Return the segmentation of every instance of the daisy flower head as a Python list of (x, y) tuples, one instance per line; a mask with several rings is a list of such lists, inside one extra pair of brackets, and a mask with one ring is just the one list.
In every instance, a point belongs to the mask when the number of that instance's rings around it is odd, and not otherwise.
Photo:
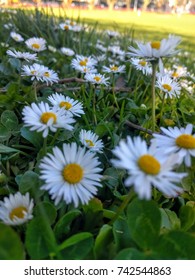
[(96, 66), (97, 62), (94, 58), (90, 56), (88, 57), (87, 57), (80, 55), (76, 55), (76, 58), (73, 59), (71, 63), (72, 68), (76, 69), (77, 71), (78, 67), (82, 66), (80, 67), (87, 67), (92, 68)]
[(47, 46), (47, 47), (49, 51), (53, 52), (54, 53), (58, 52), (57, 51), (57, 50), (54, 46), (50, 45)]
[(186, 67), (182, 66), (178, 66), (174, 65), (173, 68), (173, 70), (169, 72), (169, 73), (173, 79), (177, 79), (181, 77), (185, 77), (188, 76), (189, 73), (188, 72)]
[(83, 107), (82, 103), (67, 96), (65, 96), (62, 94), (61, 94), (56, 93), (49, 96), (48, 99), (52, 105), (61, 110), (63, 110), (67, 113), (69, 113), (72, 115), (76, 115), (74, 116), (80, 117), (80, 115), (84, 114)]
[(134, 184), (134, 189), (140, 199), (151, 199), (152, 193), (152, 186), (156, 188), (165, 195), (169, 197), (176, 197), (183, 190), (174, 183), (180, 182), (182, 178), (187, 175), (184, 173), (177, 173), (172, 171), (179, 161), (179, 157), (176, 155), (172, 155), (168, 157), (159, 152), (154, 143), (148, 148), (146, 142), (139, 137), (131, 138), (127, 136), (127, 142), (121, 141), (117, 147), (113, 150), (113, 154), (119, 159), (113, 159), (112, 164), (117, 168), (126, 169), (128, 173), (128, 177), (125, 181), (125, 185), (128, 187)]
[(35, 61), (39, 58), (37, 58), (37, 54), (32, 54), (28, 52), (22, 52), (14, 50), (13, 51), (11, 50), (7, 50), (6, 54), (7, 52), (7, 56), (8, 55), (11, 57), (17, 58), (22, 60), (29, 61), (27, 62), (31, 61)]
[(40, 52), (46, 49), (46, 40), (42, 38), (32, 37), (25, 41), (26, 46), (30, 49), (36, 52)]
[(169, 57), (176, 54), (178, 52), (176, 49), (176, 48), (181, 41), (181, 38), (177, 36), (172, 35), (168, 35), (170, 36), (166, 39), (165, 38), (160, 41), (155, 41), (144, 43), (140, 42), (136, 42), (138, 48), (135, 48), (131, 46), (127, 49), (129, 49), (129, 52), (127, 52), (127, 55), (135, 57), (146, 58), (151, 58), (155, 59), (163, 57)]
[(95, 152), (102, 153), (102, 150), (104, 147), (102, 140), (98, 140), (98, 136), (96, 134), (89, 130), (89, 131), (82, 129), (80, 132), (79, 136), (80, 142), (92, 152)]
[(49, 131), (56, 132), (58, 128), (63, 128), (70, 131), (74, 130), (72, 124), (76, 121), (69, 115), (65, 115), (63, 109), (58, 111), (55, 107), (51, 109), (47, 103), (42, 102), (37, 104), (32, 102), (31, 106), (26, 106), (24, 107), (22, 112), (24, 124), (24, 126), (30, 127), (30, 130), (40, 132), (44, 133), (42, 134), (45, 139), (48, 135)]
[(105, 76), (99, 73), (95, 74), (97, 73), (87, 73), (84, 78), (89, 82), (95, 85), (103, 85), (108, 86), (109, 84), (108, 79), (109, 81), (109, 77), (105, 77)]
[(67, 204), (74, 203), (74, 207), (78, 207), (79, 203), (83, 204), (87, 204), (92, 197), (96, 195), (98, 190), (97, 187), (101, 187), (100, 181), (103, 176), (99, 173), (103, 170), (99, 166), (100, 163), (93, 153), (84, 150), (86, 148), (78, 147), (76, 143), (72, 143), (70, 144), (63, 144), (62, 151), (57, 147), (53, 147), (53, 154), (47, 154), (42, 160), (40, 166), (41, 179), (45, 181), (45, 184), (40, 188), (48, 191), (54, 201), (55, 199), (55, 204), (59, 204), (60, 200), (64, 200)]
[(163, 134), (153, 134), (154, 138), (153, 142), (154, 141), (156, 142), (157, 148), (163, 150), (165, 154), (174, 153), (178, 154), (180, 157), (182, 162), (182, 160), (183, 160), (186, 166), (190, 167), (191, 165), (191, 157), (195, 157), (195, 134), (193, 134), (193, 126), (192, 124), (188, 124), (185, 129), (184, 127), (180, 128), (176, 127), (172, 128), (171, 127), (165, 128), (161, 127), (161, 130)]
[(4, 198), (4, 201), (0, 201), (0, 220), (4, 223), (11, 226), (20, 225), (24, 223), (33, 218), (32, 214), (34, 205), (33, 199), (30, 199), (30, 196), (28, 192), (24, 195), (23, 195), (19, 192), (18, 192), (13, 195), (14, 194), (10, 194), (9, 197)]
[(72, 29), (72, 25), (70, 23), (66, 22), (62, 23), (59, 24), (60, 29), (67, 31)]
[(75, 53), (72, 49), (63, 47), (59, 50), (61, 50), (61, 53), (67, 56), (71, 56), (70, 57), (75, 55)]
[(20, 74), (23, 76), (30, 76), (32, 81), (36, 79), (38, 81), (45, 82), (48, 84), (53, 84), (54, 82), (58, 82), (59, 79), (57, 73), (45, 66), (35, 63), (34, 64), (29, 66), (30, 65), (25, 65), (22, 67), (22, 71), (24, 71)]
[(10, 31), (10, 35), (13, 40), (17, 42), (23, 42), (24, 40), (24, 39), (21, 35), (17, 33), (12, 31), (11, 33)]
[(174, 81), (169, 75), (158, 75), (158, 77), (156, 83), (156, 87), (160, 89), (160, 90), (164, 92), (165, 96), (165, 98), (170, 97), (168, 98), (176, 97), (180, 95), (181, 88), (178, 82)]
[(131, 58), (130, 61), (132, 64), (136, 69), (137, 70), (143, 71), (141, 72), (145, 75), (151, 75), (152, 73), (152, 68), (148, 61), (147, 61), (143, 59), (135, 58)]
[(125, 67), (126, 69), (125, 65), (118, 66), (114, 64), (111, 64), (109, 67), (105, 66), (103, 66), (102, 71), (108, 73), (124, 73), (125, 71)]
[(119, 47), (121, 46), (115, 45), (111, 46), (108, 47), (108, 51), (112, 53), (113, 56), (124, 56), (125, 54), (125, 52)]
[(110, 39), (116, 37), (120, 36), (119, 35), (119, 33), (115, 31), (107, 30), (106, 31), (107, 36), (108, 35)]

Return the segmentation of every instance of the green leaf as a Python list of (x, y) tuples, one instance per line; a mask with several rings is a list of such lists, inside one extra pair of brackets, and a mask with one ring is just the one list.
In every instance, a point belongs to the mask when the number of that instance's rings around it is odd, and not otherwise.
[(24, 250), (23, 245), (19, 237), (15, 231), (10, 227), (6, 225), (0, 223), (0, 260), (23, 260), (24, 258)]
[(192, 227), (194, 225), (195, 221), (195, 209), (189, 206), (184, 205), (184, 206), (181, 207), (179, 211), (179, 217), (181, 221), (181, 228), (185, 231), (186, 231)]
[(130, 230), (126, 219), (121, 217), (115, 221), (113, 225), (113, 231), (114, 239), (116, 246), (116, 250), (119, 251), (125, 248), (129, 247), (134, 244), (130, 235)]
[(191, 234), (185, 232), (177, 231), (172, 231), (168, 233), (163, 235), (162, 235), (156, 247), (156, 251), (158, 252), (162, 259), (172, 259), (176, 260), (178, 259), (195, 260), (195, 249), (194, 251), (195, 245), (195, 236)]
[(27, 226), (25, 243), (27, 250), (28, 254), (30, 255), (31, 259), (43, 259), (49, 256), (49, 250), (48, 248), (45, 240), (44, 235), (45, 234), (42, 227), (42, 219), (40, 218), (34, 218)]
[(109, 251), (109, 247), (111, 242), (113, 242), (113, 236), (112, 227), (109, 225), (106, 224), (101, 227), (101, 228), (98, 235), (97, 236), (95, 242), (94, 250), (95, 258), (99, 260), (100, 259), (108, 259)]
[(127, 211), (127, 216), (128, 222), (130, 229), (131, 235), (133, 239), (139, 246), (145, 250), (153, 248), (156, 245), (158, 238), (160, 230), (161, 220), (161, 215), (159, 210), (154, 201), (149, 201), (134, 199), (129, 205)]
[(19, 150), (9, 147), (6, 146), (2, 144), (0, 144), (0, 153), (5, 153), (5, 154), (9, 153), (13, 153), (20, 152)]
[(42, 211), (44, 211), (44, 213), (47, 217), (48, 220), (50, 224), (53, 224), (55, 221), (57, 216), (57, 212), (55, 207), (50, 202), (44, 201), (36, 205), (35, 209), (34, 207), (34, 212), (35, 216), (40, 217), (42, 215)]
[(159, 209), (161, 213), (161, 228), (172, 229), (174, 229), (175, 230), (180, 228), (181, 227), (181, 223), (179, 218), (178, 218), (176, 213), (175, 212), (170, 210), (171, 209), (165, 209), (161, 208)]
[(17, 70), (18, 71), (20, 71), (21, 65), (21, 63), (19, 59), (15, 58), (9, 58), (9, 61), (13, 68)]
[(39, 191), (40, 184), (39, 175), (36, 173), (32, 171), (26, 171), (22, 177), (20, 177), (19, 184), (19, 188), (20, 192), (24, 194), (25, 193), (29, 191), (33, 192), (32, 193), (37, 195), (40, 190)]
[(54, 231), (56, 238), (60, 240), (63, 240), (65, 235), (68, 234), (71, 228), (71, 225), (75, 218), (82, 214), (81, 213), (79, 210), (75, 209), (75, 210), (70, 211), (63, 216), (57, 223), (55, 226)]
[(14, 112), (12, 111), (7, 110), (3, 112), (1, 116), (1, 122), (7, 129), (11, 130), (15, 130), (18, 126), (18, 119)]
[(127, 248), (122, 250), (116, 255), (117, 256), (113, 259), (118, 260), (154, 260), (159, 259), (159, 257), (156, 253), (152, 252), (148, 252), (144, 253), (134, 248)]
[(7, 140), (11, 137), (11, 133), (10, 133), (9, 129), (8, 129), (2, 125), (0, 123), (0, 142), (6, 141)]
[(70, 260), (81, 260), (85, 258), (92, 249), (93, 247), (94, 241), (93, 236), (91, 233), (87, 232), (81, 232), (83, 233), (78, 233), (65, 240), (59, 247), (59, 250), (63, 257), (63, 259)]
[(193, 177), (191, 176), (186, 176), (188, 177), (184, 177), (181, 181), (182, 187), (183, 185), (184, 190), (189, 192), (191, 189), (193, 182)]
[(42, 146), (43, 142), (43, 138), (41, 133), (37, 133), (36, 131), (30, 131), (29, 128), (23, 127), (22, 127), (20, 131), (21, 132), (21, 136), (31, 143), (37, 148), (40, 149)]
[(116, 168), (110, 167), (111, 168), (107, 168), (104, 173), (105, 182), (108, 186), (113, 187), (115, 187), (116, 188), (119, 183), (119, 177), (117, 171), (116, 173)]

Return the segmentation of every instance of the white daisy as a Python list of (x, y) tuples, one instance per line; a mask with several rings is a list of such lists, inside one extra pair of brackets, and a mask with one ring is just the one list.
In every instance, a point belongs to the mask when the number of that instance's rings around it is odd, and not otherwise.
[(76, 55), (76, 58), (73, 59), (71, 63), (71, 66), (75, 69), (77, 69), (79, 66), (92, 68), (95, 67), (96, 63), (97, 65), (97, 61), (93, 58), (91, 56), (87, 57), (80, 55)]
[(152, 195), (151, 192), (152, 186), (155, 187), (165, 195), (170, 197), (174, 197), (181, 193), (182, 189), (174, 184), (180, 182), (182, 178), (187, 175), (184, 173), (177, 173), (172, 171), (176, 164), (178, 164), (179, 158), (177, 155), (172, 155), (168, 157), (163, 156), (163, 154), (158, 152), (154, 144), (154, 143), (148, 148), (146, 142), (139, 137), (131, 138), (127, 136), (127, 142), (121, 141), (117, 147), (113, 151), (114, 155), (119, 159), (112, 160), (113, 165), (117, 168), (121, 168), (127, 170), (129, 176), (125, 181), (125, 185), (128, 186), (134, 185), (135, 192), (137, 193), (140, 199), (150, 199)]
[(172, 78), (177, 79), (181, 77), (184, 77), (188, 76), (189, 73), (188, 72), (186, 67), (182, 66), (173, 65), (173, 70), (169, 71), (169, 74)]
[(19, 34), (15, 32), (11, 32), (10, 34), (11, 38), (15, 40), (17, 42), (23, 42), (24, 40), (24, 38)]
[(23, 76), (30, 76), (32, 81), (35, 79), (42, 82), (46, 82), (48, 84), (53, 84), (54, 82), (58, 82), (59, 79), (57, 73), (45, 66), (35, 63), (34, 64), (29, 66), (30, 65), (25, 65), (22, 67), (22, 71), (24, 71), (20, 74)]
[(170, 97), (170, 98), (175, 97), (179, 95), (180, 95), (181, 88), (178, 82), (174, 81), (169, 75), (162, 75), (164, 76), (158, 75), (158, 77), (156, 83), (156, 87), (158, 88), (165, 93), (165, 98)]
[(50, 95), (48, 98), (52, 105), (57, 107), (58, 108), (62, 109), (63, 108), (67, 113), (71, 113), (73, 115), (80, 117), (80, 115), (84, 114), (83, 107), (82, 103), (67, 96), (65, 96), (62, 94), (55, 93), (55, 94)]
[(115, 56), (117, 55), (118, 56), (122, 56), (122, 58), (125, 54), (125, 52), (119, 47), (121, 46), (114, 45), (113, 46), (109, 46), (108, 49), (108, 51), (110, 51), (114, 57)]
[(58, 51), (57, 50), (54, 46), (48, 45), (47, 48), (48, 46), (48, 50), (54, 53)]
[(96, 134), (89, 130), (89, 132), (83, 129), (80, 131), (79, 138), (81, 143), (85, 146), (91, 150), (89, 151), (95, 152), (102, 153), (102, 150), (104, 147), (102, 140), (98, 140), (98, 136)]
[(48, 136), (49, 131), (56, 132), (58, 128), (63, 128), (69, 130), (73, 130), (73, 126), (72, 125), (75, 121), (70, 115), (66, 115), (65, 116), (63, 108), (62, 110), (57, 110), (57, 108), (53, 108), (51, 109), (47, 103), (42, 102), (38, 104), (32, 103), (31, 106), (26, 106), (24, 107), (22, 112), (24, 124), (24, 126), (30, 127), (30, 130), (34, 131), (35, 130), (38, 132), (43, 132), (43, 136), (44, 138)]
[(152, 68), (148, 61), (144, 60), (145, 59), (131, 58), (130, 60), (133, 66), (138, 70), (143, 71), (141, 72), (145, 75), (151, 75), (152, 73)]
[(5, 224), (14, 226), (15, 225), (20, 225), (24, 223), (33, 218), (32, 212), (33, 210), (34, 202), (33, 204), (33, 199), (30, 199), (29, 192), (24, 195), (23, 195), (19, 192), (15, 193), (14, 195), (10, 193), (9, 197), (4, 198), (4, 201), (0, 201), (0, 219)]
[(40, 188), (48, 191), (54, 201), (55, 199), (55, 204), (58, 204), (60, 200), (64, 200), (67, 204), (74, 203), (74, 207), (78, 207), (79, 203), (87, 204), (92, 197), (96, 194), (98, 190), (97, 187), (101, 187), (100, 181), (102, 177), (100, 173), (102, 170), (98, 167), (100, 163), (93, 153), (84, 150), (86, 148), (77, 147), (77, 143), (73, 143), (69, 144), (63, 144), (62, 151), (57, 147), (53, 147), (53, 154), (47, 154), (42, 160), (40, 166), (41, 179), (45, 181), (45, 184)]
[(25, 43), (29, 49), (30, 49), (36, 52), (40, 52), (46, 49), (46, 40), (42, 38), (32, 37), (34, 38), (31, 38), (25, 41)]
[(102, 67), (102, 71), (108, 73), (124, 73), (125, 71), (125, 67), (126, 69), (125, 65), (118, 66), (114, 64), (111, 64), (109, 67), (105, 66)]
[(64, 22), (65, 23), (60, 23), (59, 25), (60, 29), (67, 31), (72, 29), (72, 25), (71, 27), (70, 23)]
[(166, 154), (173, 153), (177, 153), (183, 160), (186, 166), (191, 166), (191, 157), (195, 157), (195, 134), (192, 134), (193, 129), (193, 125), (192, 124), (188, 124), (185, 128), (181, 127), (183, 128), (173, 127), (175, 128), (168, 127), (168, 129), (161, 127), (161, 132), (162, 130), (163, 135), (159, 134), (155, 134), (153, 135), (155, 139), (158, 148), (162, 150)]
[(37, 54), (32, 54), (28, 52), (22, 52), (14, 50), (13, 51), (11, 50), (7, 50), (7, 52), (6, 52), (9, 56), (23, 60), (27, 61), (31, 61), (39, 59), (37, 57)]
[(75, 54), (75, 53), (72, 49), (63, 47), (60, 49), (62, 53), (63, 54), (67, 56), (74, 56)]
[(98, 74), (94, 73), (87, 73), (84, 78), (89, 82), (96, 85), (105, 85), (105, 86), (109, 85), (109, 81), (108, 83), (109, 77), (106, 78), (104, 75), (97, 73)]
[(106, 34), (111, 38), (119, 36), (119, 33), (115, 31), (107, 30), (106, 29)]
[(155, 58), (168, 57), (173, 55), (177, 53), (179, 51), (175, 50), (175, 49), (181, 41), (181, 38), (177, 36), (172, 35), (168, 35), (170, 36), (166, 39), (162, 39), (161, 41), (154, 41), (146, 43), (136, 42), (138, 49), (135, 48), (131, 46), (128, 48), (130, 52), (127, 53), (127, 55), (131, 56), (140, 57), (145, 58), (143, 57), (150, 58)]

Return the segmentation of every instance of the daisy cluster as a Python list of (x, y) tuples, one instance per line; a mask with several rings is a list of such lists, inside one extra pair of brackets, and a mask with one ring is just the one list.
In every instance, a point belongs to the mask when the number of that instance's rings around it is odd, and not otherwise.
[[(150, 79), (153, 74), (152, 69), (153, 63), (158, 63), (158, 70), (154, 86), (167, 98), (171, 99), (179, 97), (184, 83), (184, 78), (191, 76), (186, 67), (173, 64), (171, 69), (165, 69), (163, 58), (169, 58), (179, 52), (175, 49), (181, 41), (179, 37), (171, 35), (165, 39), (144, 43), (135, 41), (136, 47), (130, 46), (127, 53), (120, 45), (120, 33), (108, 29), (104, 34), (109, 40), (110, 44), (106, 44), (103, 40), (97, 39), (93, 47), (89, 41), (87, 55), (78, 51), (78, 32), (87, 32), (87, 27), (82, 26), (71, 20), (66, 20), (55, 26), (56, 32), (63, 33), (64, 43), (67, 33), (76, 34), (75, 38), (72, 38), (73, 48), (68, 45), (60, 46), (59, 42), (56, 46), (49, 45), (45, 38), (35, 36), (27, 39), (16, 31), (12, 23), (4, 26), (10, 33), (10, 39), (25, 52), (5, 45), (9, 59), (19, 59), (21, 63), (21, 68), (19, 72), (20, 78), (27, 77), (34, 87), (41, 82), (51, 87), (53, 92), (47, 96), (46, 100), (40, 95), (38, 99), (30, 104), (26, 103), (22, 110), (21, 115), (23, 126), (36, 133), (43, 138), (44, 146), (50, 139), (52, 144), (38, 163), (38, 170), (42, 184), (41, 189), (47, 192), (56, 205), (63, 201), (66, 205), (71, 204), (75, 207), (88, 204), (91, 199), (98, 194), (99, 189), (103, 186), (104, 172), (100, 156), (105, 156), (107, 165), (118, 170), (122, 169), (126, 170), (125, 187), (132, 187), (140, 199), (151, 199), (153, 187), (157, 189), (166, 197), (176, 197), (182, 193), (181, 180), (187, 176), (187, 172), (177, 172), (178, 167), (182, 165), (189, 169), (192, 164), (192, 159), (195, 155), (195, 137), (192, 124), (188, 124), (184, 127), (176, 127), (160, 128), (160, 133), (154, 133), (149, 146), (140, 136), (134, 137), (128, 136), (126, 140), (117, 141), (117, 145), (109, 151), (109, 159), (106, 158), (104, 143), (92, 129), (87, 129), (79, 126), (79, 118), (85, 117), (85, 110), (84, 98), (82, 102), (77, 98), (70, 97), (65, 91), (57, 92), (53, 84), (60, 84), (60, 68), (57, 72), (42, 63), (43, 53), (52, 52), (53, 58), (53, 67), (58, 62), (58, 58), (64, 60), (64, 65), (68, 64), (69, 71), (84, 81), (86, 85), (91, 84), (94, 90), (93, 95), (94, 104), (90, 99), (90, 106), (95, 107), (96, 89), (102, 88), (108, 91), (116, 77), (126, 77), (127, 68), (131, 66), (145, 75)], [(10, 195), (0, 202), (0, 220), (9, 225), (20, 225), (33, 218), (33, 212), (34, 202), (29, 193), (23, 194), (19, 192)], [(71, 131), (71, 137), (67, 141), (55, 142), (61, 132), (65, 134)], [(101, 99), (106, 100), (107, 96), (105, 94)]]

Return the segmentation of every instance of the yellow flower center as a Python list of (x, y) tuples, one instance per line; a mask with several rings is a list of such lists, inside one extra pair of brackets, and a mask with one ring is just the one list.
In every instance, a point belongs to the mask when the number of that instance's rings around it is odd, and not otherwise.
[(33, 69), (30, 73), (33, 75), (37, 74), (36, 73), (35, 69), (34, 71)]
[(175, 143), (176, 141), (177, 146), (182, 147), (180, 148), (191, 149), (195, 149), (195, 137), (189, 134), (184, 134), (180, 135), (178, 138), (177, 136)]
[(71, 164), (67, 164), (64, 168), (62, 172), (62, 175), (65, 181), (71, 184), (76, 184), (80, 182), (82, 180), (83, 176), (83, 169), (79, 164), (75, 163), (69, 163)]
[(10, 219), (12, 220), (17, 217), (17, 218), (22, 219), (24, 218), (25, 214), (26, 211), (27, 213), (27, 208), (23, 206), (18, 206), (20, 207), (17, 207), (13, 209), (12, 210), (9, 215)]
[(147, 174), (152, 175), (157, 175), (160, 171), (161, 166), (158, 160), (152, 156), (148, 154), (141, 156), (138, 160), (137, 162), (139, 167), (140, 167), (141, 170)]
[(60, 108), (65, 107), (66, 110), (68, 110), (72, 108), (72, 104), (68, 102), (62, 101), (61, 100), (60, 105), (59, 103)]
[(117, 71), (118, 69), (118, 67), (116, 66), (112, 66), (110, 69), (113, 71)]
[(88, 145), (90, 147), (94, 147), (94, 143), (90, 140), (85, 140), (85, 141)]
[(68, 25), (64, 25), (64, 30), (69, 30), (69, 26)]
[(81, 60), (79, 63), (80, 66), (86, 66), (87, 64), (87, 60)]
[(48, 72), (44, 72), (43, 76), (44, 75), (46, 77), (50, 77), (50, 73)]
[(94, 79), (97, 83), (98, 82), (101, 80), (101, 77), (97, 76), (95, 76)]
[(34, 43), (33, 42), (32, 47), (36, 49), (40, 49), (40, 45), (38, 43)]
[(139, 62), (140, 65), (144, 67), (145, 65), (146, 67), (147, 62), (143, 60)]
[(52, 112), (44, 112), (41, 116), (40, 121), (45, 124), (48, 124), (46, 123), (50, 120), (49, 119), (53, 118), (53, 123), (56, 123), (57, 118), (56, 114), (55, 114)]
[(172, 87), (168, 84), (163, 84), (162, 86), (165, 90), (170, 91), (172, 90)]
[(172, 74), (172, 77), (177, 78), (179, 75), (175, 70)]
[(160, 49), (161, 43), (160, 41), (153, 41), (152, 43), (151, 41), (151, 47), (154, 49), (158, 49), (156, 50)]

